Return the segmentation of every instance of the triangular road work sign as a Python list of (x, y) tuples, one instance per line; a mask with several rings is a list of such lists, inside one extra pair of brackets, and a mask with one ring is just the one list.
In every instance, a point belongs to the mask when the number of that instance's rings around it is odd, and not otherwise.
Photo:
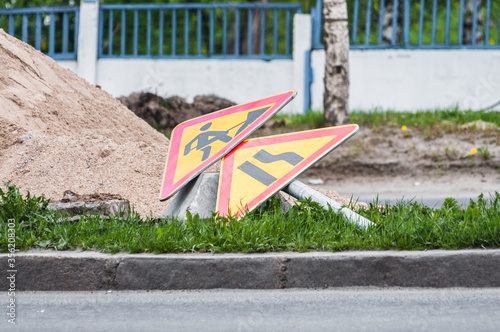
[(286, 105), (295, 95), (295, 90), (283, 93), (244, 104), (235, 106), (186, 121), (176, 126), (172, 132), (159, 199), (166, 200), (174, 194), (192, 179), (201, 173), (217, 160), (221, 158), (234, 148)]
[(243, 142), (223, 158), (218, 189), (217, 211), (220, 216), (234, 216), (239, 218), (256, 207), (292, 181), (307, 169), (354, 134), (360, 128), (355, 124), (343, 126), (326, 128), (247, 140)]

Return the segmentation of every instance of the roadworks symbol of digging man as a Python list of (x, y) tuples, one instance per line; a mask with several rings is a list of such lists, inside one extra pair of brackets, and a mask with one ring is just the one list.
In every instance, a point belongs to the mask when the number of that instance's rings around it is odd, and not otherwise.
[[(246, 120), (224, 131), (206, 131), (212, 126), (212, 122), (209, 122), (203, 125), (200, 129), (201, 133), (199, 134), (184, 147), (184, 156), (188, 155), (193, 150), (198, 150), (203, 152), (201, 161), (207, 160), (210, 154), (212, 148), (211, 144), (217, 141), (221, 141), (225, 143), (228, 143), (245, 129), (265, 112), (269, 108), (263, 108), (249, 112)], [(231, 131), (239, 126), (239, 128), (232, 138), (228, 135)]]
[(288, 103), (297, 93), (294, 90), (232, 107), (183, 122), (173, 129), (171, 137), (159, 200), (163, 201), (169, 198), (189, 182), (215, 162), (223, 157), (249, 136)]

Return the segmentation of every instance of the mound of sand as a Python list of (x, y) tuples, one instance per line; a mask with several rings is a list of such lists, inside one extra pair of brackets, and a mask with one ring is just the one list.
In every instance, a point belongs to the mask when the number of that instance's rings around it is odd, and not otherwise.
[(141, 215), (159, 215), (167, 204), (158, 200), (158, 196), (169, 140), (150, 126), (106, 92), (89, 84), (72, 72), (61, 67), (54, 61), (28, 45), (10, 36), (0, 29), (0, 182), (10, 182), (25, 191), (59, 200), (66, 189), (80, 194), (105, 193), (118, 194), (127, 199)]

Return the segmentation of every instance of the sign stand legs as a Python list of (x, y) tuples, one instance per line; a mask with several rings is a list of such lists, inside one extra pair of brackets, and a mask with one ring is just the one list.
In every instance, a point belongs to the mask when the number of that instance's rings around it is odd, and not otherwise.
[(189, 211), (193, 216), (197, 214), (203, 219), (211, 218), (216, 208), (216, 202), (219, 178), (219, 173), (203, 173), (192, 180), (178, 192), (171, 202), (160, 216), (161, 219), (165, 219), (169, 218), (171, 220), (175, 218), (185, 221), (187, 220), (187, 212)]
[[(160, 217), (162, 219), (172, 219), (177, 218), (183, 221), (187, 221), (187, 212), (189, 211), (193, 216), (197, 214), (203, 219), (211, 218), (216, 209), (216, 205), (219, 177), (219, 173), (203, 173), (192, 180), (180, 190), (163, 212)], [(286, 213), (292, 207), (279, 192), (272, 196), (280, 200), (282, 214)]]

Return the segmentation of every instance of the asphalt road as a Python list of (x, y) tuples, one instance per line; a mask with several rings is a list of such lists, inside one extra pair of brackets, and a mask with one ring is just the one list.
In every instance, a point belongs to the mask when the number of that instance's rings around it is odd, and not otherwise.
[[(241, 290), (126, 292), (22, 292), (17, 294), (16, 326), (9, 325), (5, 314), (0, 326), (0, 330), (27, 331), (214, 331), (395, 331), (498, 331), (500, 327), (500, 288), (488, 289), (419, 289), (344, 288), (340, 289), (300, 290), (295, 289), (270, 291), (252, 290)], [(3, 300), (6, 304), (8, 295), (4, 292)]]
[[(422, 175), (412, 177), (402, 176), (372, 177), (365, 177), (361, 176), (353, 177), (348, 177), (340, 181), (329, 180), (317, 187), (338, 192), (341, 196), (356, 199), (362, 202), (372, 203), (378, 197), (379, 204), (384, 204), (387, 202), (394, 204), (399, 201), (403, 200), (407, 201), (412, 200), (434, 208), (440, 208), (446, 197), (454, 197), (462, 207), (468, 206), (471, 198), (476, 202), (479, 195), (483, 193), (485, 199), (489, 200), (500, 187), (500, 177), (498, 174), (483, 176), (479, 174), (467, 173), (452, 173), (442, 176)], [(310, 183), (306, 173), (300, 180), (305, 183)]]

